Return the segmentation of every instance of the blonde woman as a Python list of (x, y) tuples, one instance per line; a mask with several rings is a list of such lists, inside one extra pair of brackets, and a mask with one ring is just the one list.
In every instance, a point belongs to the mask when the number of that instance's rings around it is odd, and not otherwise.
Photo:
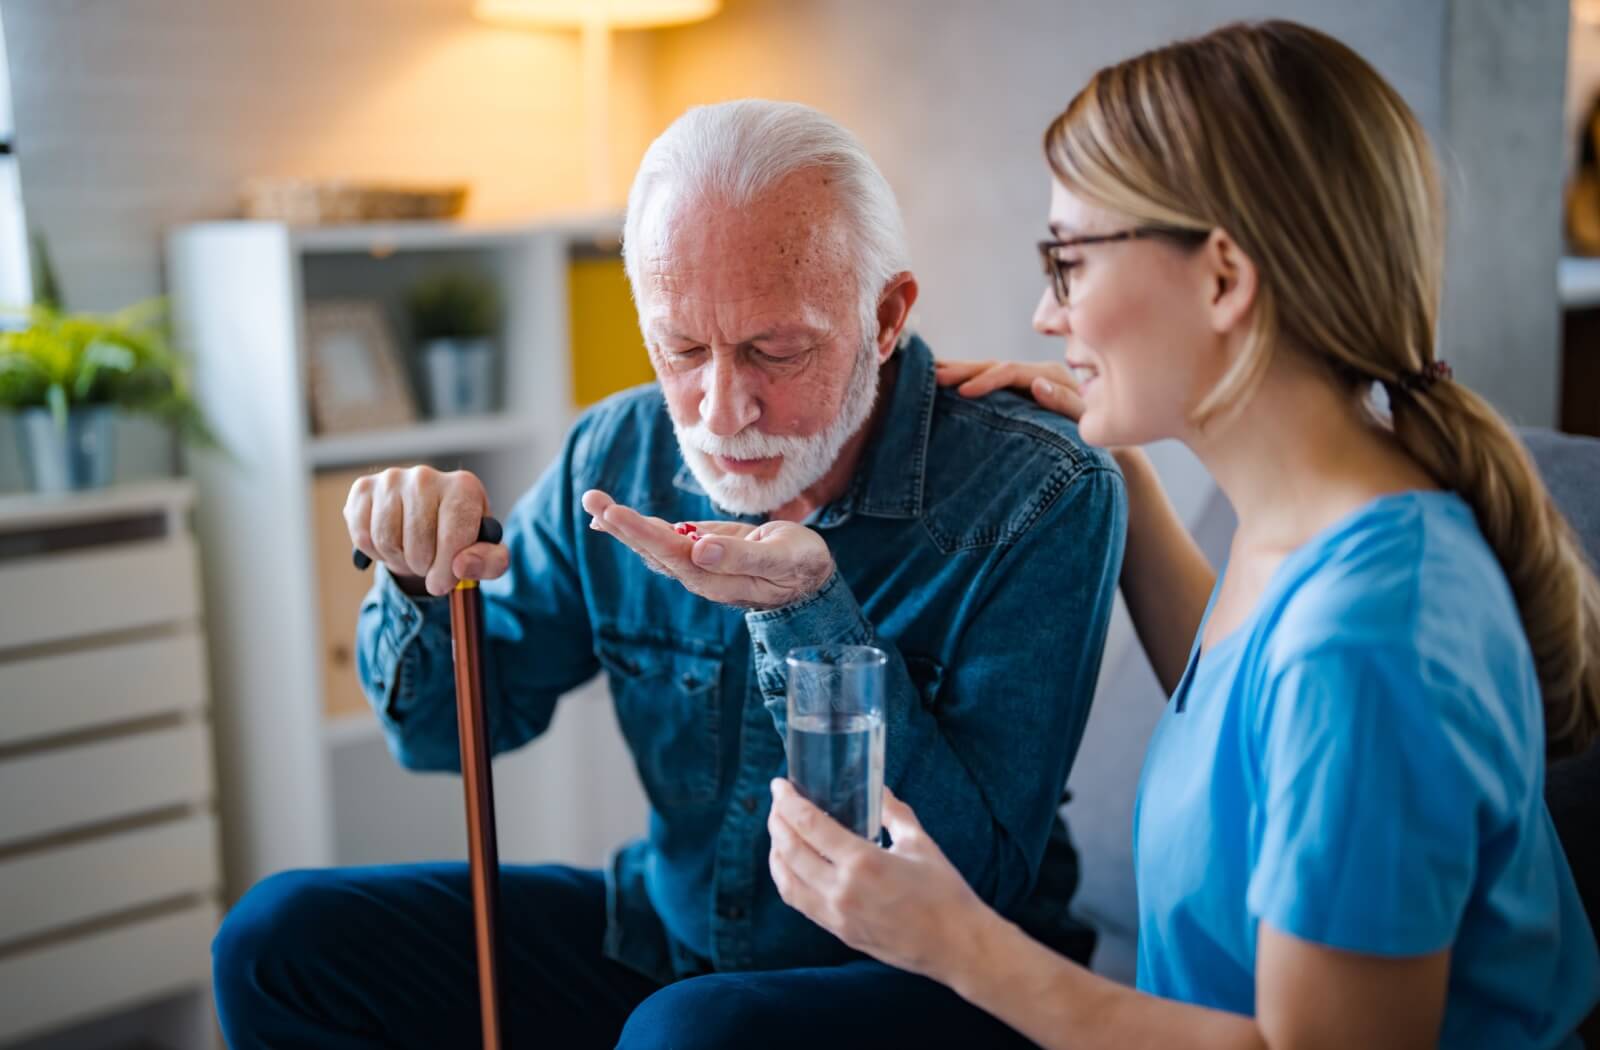
[[(1079, 422), (1086, 440), (1121, 450), (1131, 516), (1122, 587), (1144, 648), (1171, 697), (1148, 751), (1134, 820), (1140, 923), (1137, 991), (1109, 982), (1032, 942), (978, 900), (903, 803), (886, 799), (887, 851), (843, 831), (781, 781), (773, 782), (771, 871), (785, 900), (858, 950), (941, 981), (1039, 1043), (1052, 1047), (1462, 1046), (1565, 1047), (1600, 990), (1600, 960), (1542, 799), (1545, 755), (1583, 746), (1600, 722), (1600, 588), (1507, 425), (1433, 356), (1442, 254), (1441, 194), (1424, 132), (1396, 92), (1346, 46), (1300, 25), (1237, 25), (1100, 70), (1048, 129), (1052, 238), (1041, 246), (1050, 279), (1034, 327), (1065, 340), (1067, 366), (949, 365), (941, 377), (971, 396), (1013, 385)], [(1165, 438), (1183, 440), (1209, 469), (1239, 514), (1238, 534), (1219, 580), (1186, 534), (1136, 445)]]

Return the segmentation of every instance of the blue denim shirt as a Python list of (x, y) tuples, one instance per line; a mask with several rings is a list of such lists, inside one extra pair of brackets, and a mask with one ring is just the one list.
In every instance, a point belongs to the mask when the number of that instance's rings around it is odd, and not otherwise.
[[(885, 777), (981, 896), (1047, 942), (1066, 947), (1076, 927), (1066, 912), (1078, 869), (1057, 810), (1089, 709), (1120, 566), (1126, 521), (1123, 481), (1108, 457), (1081, 444), (1074, 424), (1008, 392), (973, 401), (935, 387), (932, 352), (915, 336), (903, 347), (889, 403), (848, 492), (809, 521), (827, 540), (838, 571), (818, 593), (785, 608), (753, 613), (717, 605), (652, 571), (615, 538), (590, 529), (578, 500), (589, 487), (670, 521), (724, 518), (683, 464), (660, 389), (650, 385), (615, 396), (582, 415), (558, 458), (504, 522), (511, 570), (484, 585), (485, 687), (495, 751), (517, 748), (547, 728), (559, 697), (603, 670), (652, 809), (646, 837), (618, 850), (609, 863), (607, 955), (663, 982), (703, 972), (827, 965), (858, 956), (781, 901), (767, 871), (769, 779), (785, 772), (785, 655), (792, 646), (828, 643), (877, 645), (888, 652)], [(359, 671), (397, 760), (411, 769), (459, 769), (447, 601), (410, 598), (382, 573), (362, 607), (358, 633)], [(516, 819), (518, 799), (503, 799), (500, 819)]]

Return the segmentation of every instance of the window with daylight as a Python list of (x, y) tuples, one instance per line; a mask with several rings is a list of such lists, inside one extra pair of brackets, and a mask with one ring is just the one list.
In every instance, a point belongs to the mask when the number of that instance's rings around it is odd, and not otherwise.
[(10, 84), (3, 20), (0, 20), (0, 326), (4, 325), (5, 308), (27, 304), (32, 300), (26, 236), (14, 139)]

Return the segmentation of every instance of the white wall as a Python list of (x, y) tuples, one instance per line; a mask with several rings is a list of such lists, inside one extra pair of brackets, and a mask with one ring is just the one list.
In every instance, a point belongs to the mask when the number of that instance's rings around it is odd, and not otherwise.
[[(478, 23), (468, 16), (469, 0), (116, 0), (0, 0), (9, 39), (22, 177), (32, 225), (50, 236), (69, 301), (84, 309), (112, 308), (161, 291), (160, 246), (163, 231), (173, 223), (235, 214), (237, 185), (249, 175), (344, 176), (471, 183), (470, 214), (493, 219), (586, 204), (582, 169), (577, 35), (515, 31)], [(634, 126), (649, 63), (638, 61), (641, 39), (626, 33), (618, 38), (614, 92), (619, 169), (632, 171), (641, 130)]]

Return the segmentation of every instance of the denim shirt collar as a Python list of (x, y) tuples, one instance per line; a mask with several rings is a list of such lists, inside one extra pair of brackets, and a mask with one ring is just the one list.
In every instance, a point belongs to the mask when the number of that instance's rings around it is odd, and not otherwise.
[[(840, 498), (817, 511), (806, 523), (821, 529), (843, 524), (855, 513), (890, 519), (914, 519), (922, 514), (926, 458), (936, 393), (933, 355), (926, 343), (913, 332), (896, 351), (901, 360), (888, 407), (867, 447), (850, 486)], [(677, 488), (705, 497), (705, 491), (684, 463), (672, 481)], [(752, 521), (761, 520), (754, 516), (741, 516)]]

